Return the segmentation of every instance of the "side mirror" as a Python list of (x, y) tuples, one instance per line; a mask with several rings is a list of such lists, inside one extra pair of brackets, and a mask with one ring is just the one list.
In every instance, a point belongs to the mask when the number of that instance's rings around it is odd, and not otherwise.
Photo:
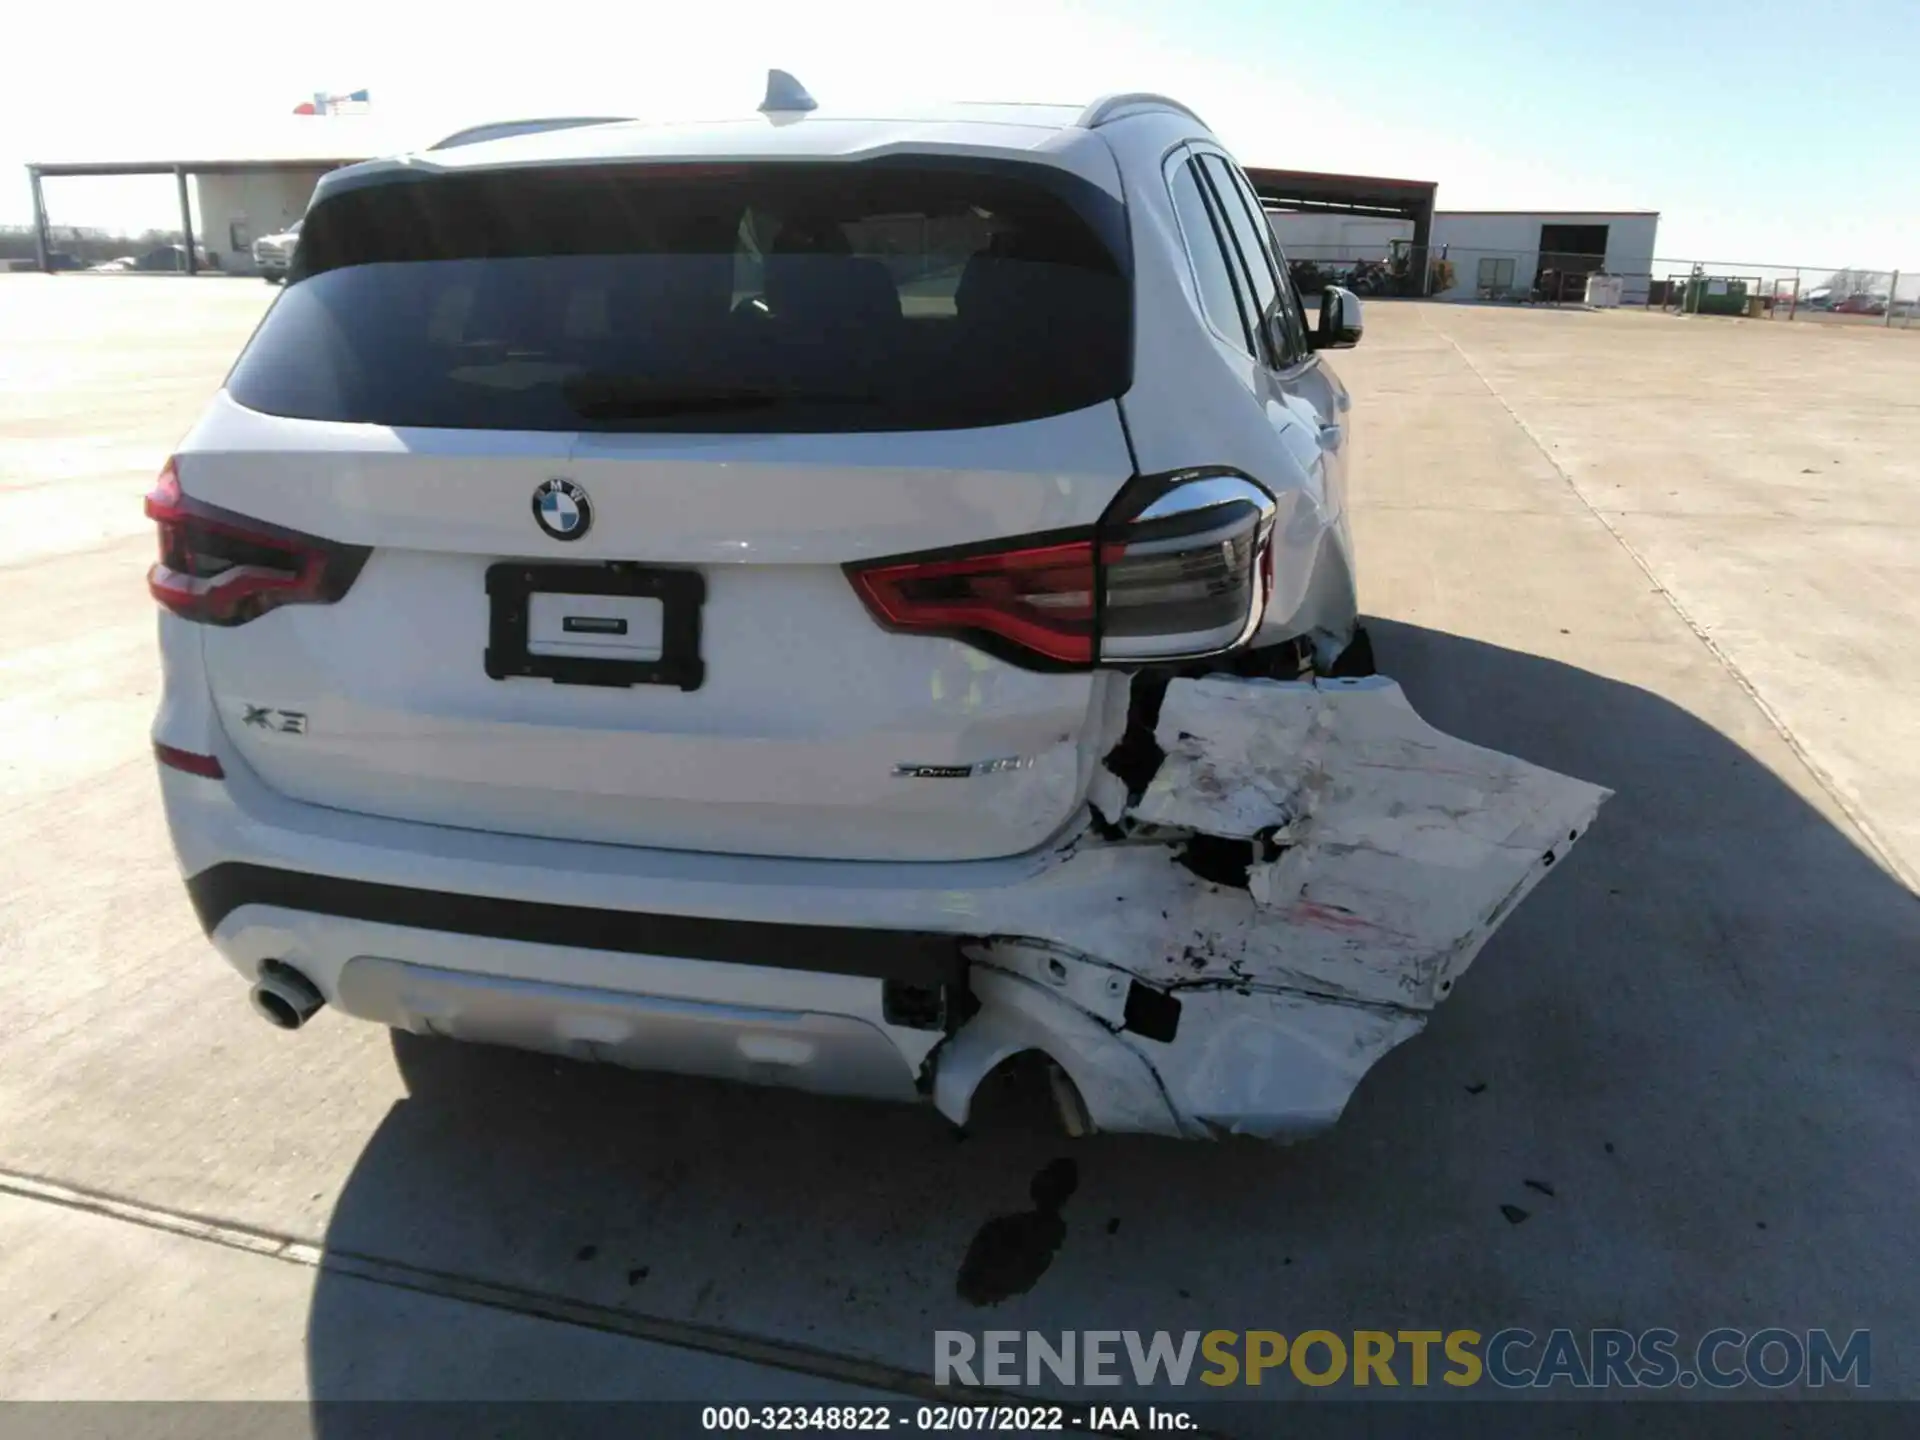
[(1339, 286), (1329, 286), (1322, 292), (1317, 329), (1312, 338), (1314, 350), (1352, 348), (1360, 342), (1363, 332), (1360, 301), (1351, 291)]

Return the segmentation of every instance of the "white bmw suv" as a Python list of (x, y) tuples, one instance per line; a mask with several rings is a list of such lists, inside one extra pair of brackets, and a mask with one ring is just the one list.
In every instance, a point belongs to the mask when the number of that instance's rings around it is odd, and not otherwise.
[(1321, 353), (1359, 339), (1358, 303), (1329, 290), (1310, 329), (1252, 187), (1192, 111), (1137, 94), (1083, 108), (970, 106), (908, 118), (834, 118), (778, 73), (761, 112), (705, 124), (572, 126), (344, 168), (320, 182), (286, 287), (150, 496), (165, 689), (153, 732), (170, 828), (197, 915), (269, 1020), (293, 1030), (325, 1004), (393, 1027), (655, 1068), (934, 1103), (959, 1124), (981, 1077), (1012, 1056), (1040, 1052), (1071, 1127), (1299, 1135), (1331, 1123), (1373, 1058), (1413, 1032), (1513, 903), (1590, 820), (1603, 792), (1431, 732), (1365, 661), (1346, 508), (1348, 397)]

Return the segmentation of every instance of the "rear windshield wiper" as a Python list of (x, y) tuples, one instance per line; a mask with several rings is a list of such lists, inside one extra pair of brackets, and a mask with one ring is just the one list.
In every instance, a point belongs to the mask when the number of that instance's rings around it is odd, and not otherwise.
[(873, 404), (878, 397), (867, 394), (794, 391), (757, 387), (676, 387), (639, 377), (592, 373), (569, 378), (562, 386), (562, 395), (569, 407), (586, 419), (631, 419), (751, 410), (787, 404)]

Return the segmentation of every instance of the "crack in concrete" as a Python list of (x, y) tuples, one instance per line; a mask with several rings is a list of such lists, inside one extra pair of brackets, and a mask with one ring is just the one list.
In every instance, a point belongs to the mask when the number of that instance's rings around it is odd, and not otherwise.
[(958, 1386), (936, 1386), (930, 1377), (892, 1365), (722, 1328), (639, 1314), (592, 1302), (330, 1247), (326, 1244), (232, 1222), (217, 1220), (0, 1168), (0, 1194), (88, 1213), (180, 1237), (362, 1281), (648, 1342), (704, 1352), (845, 1384), (947, 1403), (1006, 1403), (1018, 1397), (1010, 1391), (970, 1391)]

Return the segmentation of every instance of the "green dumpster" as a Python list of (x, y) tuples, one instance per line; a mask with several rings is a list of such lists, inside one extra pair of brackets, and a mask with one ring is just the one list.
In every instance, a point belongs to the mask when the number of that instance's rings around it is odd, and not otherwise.
[(1746, 315), (1748, 307), (1748, 286), (1745, 280), (1701, 275), (1693, 277), (1687, 283), (1683, 312), (1688, 313), (1728, 315)]

